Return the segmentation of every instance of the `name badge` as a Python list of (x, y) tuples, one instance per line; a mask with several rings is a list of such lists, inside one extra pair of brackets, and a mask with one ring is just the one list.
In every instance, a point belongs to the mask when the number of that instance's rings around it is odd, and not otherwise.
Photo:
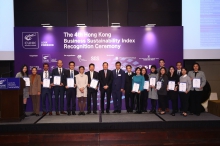
[(118, 76), (121, 76), (121, 74), (118, 74)]

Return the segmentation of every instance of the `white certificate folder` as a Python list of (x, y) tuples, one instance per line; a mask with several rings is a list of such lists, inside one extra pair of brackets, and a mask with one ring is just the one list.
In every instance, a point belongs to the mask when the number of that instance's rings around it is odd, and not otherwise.
[(67, 78), (67, 87), (70, 88), (74, 88), (74, 84), (75, 86), (74, 82), (74, 78)]
[(98, 80), (96, 79), (92, 79), (90, 84), (90, 88), (96, 89), (98, 84)]

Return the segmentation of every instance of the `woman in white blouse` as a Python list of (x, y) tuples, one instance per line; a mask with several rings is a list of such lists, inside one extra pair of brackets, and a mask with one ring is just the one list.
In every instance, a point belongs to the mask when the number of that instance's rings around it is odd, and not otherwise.
[(79, 108), (80, 111), (78, 115), (85, 115), (84, 109), (85, 109), (87, 98), (87, 92), (88, 78), (86, 74), (84, 74), (85, 69), (84, 66), (80, 66), (79, 69), (79, 74), (75, 76), (76, 80), (77, 91), (77, 95)]

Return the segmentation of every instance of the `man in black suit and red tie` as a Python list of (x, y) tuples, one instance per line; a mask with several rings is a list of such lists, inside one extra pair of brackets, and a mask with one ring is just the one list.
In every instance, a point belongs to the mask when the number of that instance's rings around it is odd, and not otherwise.
[(94, 79), (99, 80), (98, 73), (99, 72), (94, 71), (95, 67), (96, 66), (92, 63), (90, 64), (89, 65), (89, 71), (85, 73), (88, 77), (88, 81), (87, 96), (87, 114), (90, 114), (91, 112), (91, 98), (92, 96), (93, 104), (93, 113), (96, 114), (97, 114), (97, 99), (98, 83), (97, 86), (95, 89), (90, 87), (90, 84), (93, 78)]
[[(67, 114), (64, 111), (64, 94), (65, 90), (63, 80), (64, 82), (64, 75), (65, 69), (61, 66), (63, 66), (63, 64), (62, 60), (58, 60), (57, 65), (58, 67), (54, 69), (53, 68), (52, 75), (52, 83), (53, 81), (52, 85), (54, 89), (55, 99), (55, 107), (56, 115), (65, 114)], [(60, 84), (58, 85), (54, 85), (54, 76), (60, 76), (61, 80), (60, 78)], [(59, 112), (59, 97), (60, 98), (60, 114)]]
[(126, 67), (127, 73), (125, 73), (125, 88), (124, 86), (125, 92), (124, 90), (125, 94), (125, 101), (126, 109), (128, 113), (131, 112), (133, 112), (134, 106), (134, 97), (132, 91), (131, 93), (132, 89), (132, 77), (136, 75), (132, 72), (132, 67), (131, 65), (127, 65)]
[(101, 96), (101, 113), (104, 113), (104, 104), (105, 92), (107, 95), (107, 102), (106, 113), (109, 113), (110, 107), (111, 91), (112, 82), (113, 78), (112, 71), (110, 70), (108, 70), (108, 64), (109, 63), (105, 62), (103, 64), (103, 70), (100, 70), (99, 73), (100, 88)]
[[(67, 104), (67, 108), (68, 116), (70, 116), (71, 115), (71, 111), (72, 111), (72, 115), (75, 115), (77, 114), (75, 113), (76, 109), (76, 84), (75, 75), (79, 74), (79, 72), (75, 70), (74, 71), (75, 63), (76, 62), (70, 61), (69, 64), (69, 70), (65, 70), (64, 75), (65, 76), (64, 81), (64, 85), (66, 89), (66, 94)], [(74, 88), (68, 87), (67, 82), (67, 78), (74, 78)], [(72, 104), (72, 109), (71, 106), (71, 102)]]

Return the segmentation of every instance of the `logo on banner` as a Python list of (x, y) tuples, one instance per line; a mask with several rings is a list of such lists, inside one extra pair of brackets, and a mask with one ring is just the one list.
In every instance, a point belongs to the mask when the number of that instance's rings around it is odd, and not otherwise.
[(99, 61), (99, 56), (91, 56), (91, 61)]
[(0, 89), (6, 89), (7, 88), (6, 84), (6, 82), (7, 84), (6, 79), (1, 79), (0, 82)]
[(50, 54), (42, 54), (42, 62), (45, 63), (50, 63), (50, 57), (51, 59)]
[(38, 49), (39, 47), (39, 36), (38, 32), (22, 32), (22, 45), (24, 49)]
[(158, 58), (151, 58), (150, 55), (147, 55), (147, 58), (138, 58), (144, 61), (154, 61), (160, 59)]
[(82, 55), (77, 55), (77, 57), (79, 61), (79, 62), (86, 61), (88, 61), (84, 59), (83, 60)]

